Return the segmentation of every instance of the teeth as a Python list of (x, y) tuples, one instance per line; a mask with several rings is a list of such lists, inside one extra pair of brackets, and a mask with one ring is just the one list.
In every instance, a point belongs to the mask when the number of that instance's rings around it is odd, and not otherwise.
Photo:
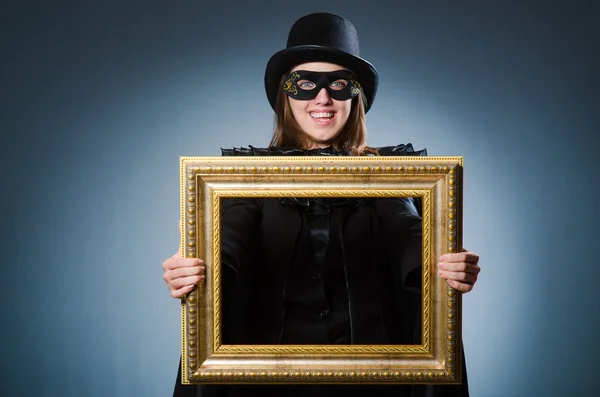
[(310, 115), (313, 118), (329, 118), (333, 117), (333, 113), (331, 112), (321, 112), (319, 113), (315, 112), (311, 112)]

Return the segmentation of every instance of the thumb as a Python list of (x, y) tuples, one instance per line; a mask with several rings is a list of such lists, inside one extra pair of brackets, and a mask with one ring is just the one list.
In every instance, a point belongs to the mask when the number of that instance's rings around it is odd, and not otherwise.
[[(180, 245), (179, 243), (177, 252), (173, 255), (173, 258), (177, 258), (181, 257), (181, 243)], [(180, 238), (181, 236), (182, 227), (181, 224), (181, 218), (178, 223), (178, 229)]]
[(171, 257), (176, 258), (180, 258), (181, 256), (181, 246), (179, 246), (177, 252)]

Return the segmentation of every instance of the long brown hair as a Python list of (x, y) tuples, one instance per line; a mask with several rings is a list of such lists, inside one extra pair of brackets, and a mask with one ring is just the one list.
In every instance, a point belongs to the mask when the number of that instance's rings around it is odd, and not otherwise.
[[(306, 132), (304, 132), (301, 128), (293, 116), (292, 110), (289, 104), (289, 99), (283, 90), (283, 79), (279, 90), (275, 108), (275, 126), (273, 135), (270, 144), (271, 147), (291, 148), (308, 148), (312, 139)], [(340, 132), (331, 143), (332, 148), (339, 151), (346, 151), (356, 155), (361, 155), (366, 148), (366, 139), (367, 131), (365, 119), (365, 110), (363, 94), (361, 88), (361, 94), (353, 98), (351, 109), (348, 119)]]

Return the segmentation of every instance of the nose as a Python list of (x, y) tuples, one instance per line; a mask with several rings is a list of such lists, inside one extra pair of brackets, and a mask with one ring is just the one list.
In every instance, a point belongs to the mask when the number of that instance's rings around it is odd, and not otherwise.
[(330, 104), (332, 101), (332, 99), (329, 94), (325, 88), (322, 88), (314, 99), (316, 104), (322, 105), (326, 104)]

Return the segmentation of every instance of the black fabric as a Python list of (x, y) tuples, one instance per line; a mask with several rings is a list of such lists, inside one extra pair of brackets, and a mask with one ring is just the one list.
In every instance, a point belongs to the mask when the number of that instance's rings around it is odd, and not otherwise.
[[(336, 229), (340, 225), (339, 241), (334, 241), (330, 228), (327, 254), (322, 264), (340, 257), (344, 273), (350, 331), (350, 342), (354, 344), (419, 344), (421, 335), (420, 324), (421, 220), (414, 201), (410, 199), (369, 199), (351, 200), (352, 205), (344, 210), (341, 219), (333, 222)], [(286, 288), (290, 285), (289, 280), (302, 260), (312, 261), (313, 268), (304, 269), (304, 276), (318, 268), (313, 235), (320, 235), (311, 232), (303, 209), (291, 198), (285, 206), (281, 199), (225, 199), (222, 203), (223, 323), (223, 344), (275, 344), (281, 342), (286, 330)], [(176, 384), (174, 397), (200, 396), (205, 397), (271, 396), (339, 396), (454, 397), (467, 397), (469, 393), (463, 355), (463, 385), (367, 385), (363, 386), (331, 385), (238, 385), (184, 386)], [(240, 152), (303, 154), (317, 155), (312, 151), (249, 148)], [(378, 149), (379, 154), (385, 153), (414, 152), (410, 144)], [(321, 149), (322, 155), (344, 155), (330, 149)], [(317, 336), (330, 338), (335, 332), (325, 329)], [(300, 246), (302, 253), (310, 252), (312, 257), (308, 259), (298, 254)], [(292, 299), (302, 303), (300, 289)], [(342, 304), (340, 320), (345, 316)], [(338, 246), (339, 251), (331, 250), (332, 245)], [(317, 226), (323, 222), (318, 220), (312, 224)], [(339, 290), (334, 295), (344, 294)]]
[(331, 98), (340, 101), (349, 100), (360, 94), (360, 85), (352, 73), (347, 70), (343, 70), (328, 72), (316, 72), (300, 70), (296, 70), (289, 74), (283, 85), (283, 90), (289, 97), (299, 100), (312, 100), (319, 94), (322, 89), (326, 90)]
[[(342, 199), (312, 199), (288, 200), (293, 203), (297, 203), (297, 207), (302, 214), (302, 226), (300, 234), (310, 233), (311, 239), (300, 238), (296, 248), (296, 253), (291, 264), (284, 299), (284, 324), (281, 344), (351, 344), (351, 338), (348, 300), (342, 256), (340, 235), (344, 213), (352, 204), (350, 200)], [(283, 205), (287, 204), (287, 200), (283, 200)]]
[[(347, 156), (352, 154), (347, 151), (337, 151), (330, 147), (314, 149), (284, 148), (277, 147), (259, 148), (249, 145), (247, 149), (243, 147), (227, 149), (221, 149), (222, 156)], [(400, 145), (371, 148), (365, 152), (364, 156), (373, 156), (377, 155), (386, 156), (427, 156), (427, 149), (418, 150), (414, 150), (413, 145), (409, 143)]]

